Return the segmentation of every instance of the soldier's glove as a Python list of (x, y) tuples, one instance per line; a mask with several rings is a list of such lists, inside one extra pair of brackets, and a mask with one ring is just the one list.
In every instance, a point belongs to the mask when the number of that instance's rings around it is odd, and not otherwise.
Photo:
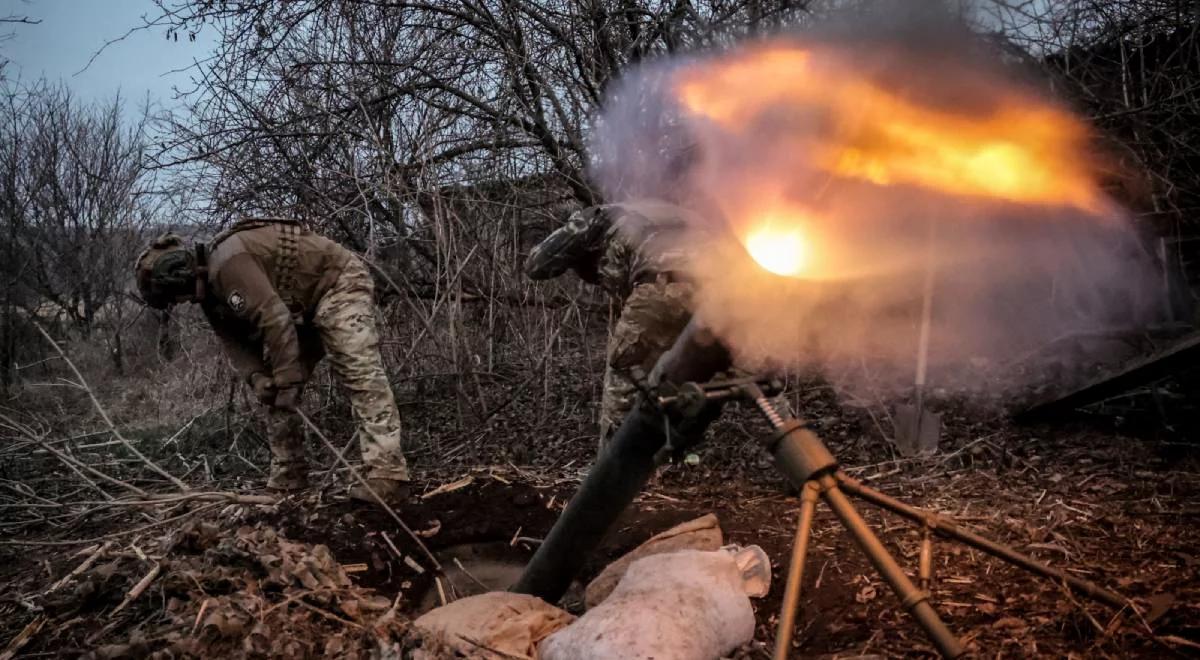
[(282, 410), (293, 411), (297, 409), (299, 404), (299, 388), (293, 387), (278, 389), (274, 399), (274, 407)]
[(256, 372), (250, 376), (250, 383), (258, 400), (264, 405), (269, 406), (274, 406), (277, 395), (277, 391), (272, 378), (261, 372)]

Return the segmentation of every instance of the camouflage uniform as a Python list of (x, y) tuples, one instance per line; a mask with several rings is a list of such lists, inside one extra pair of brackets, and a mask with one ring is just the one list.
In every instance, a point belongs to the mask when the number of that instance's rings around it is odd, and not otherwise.
[(637, 368), (648, 373), (663, 353), (669, 348), (690, 319), (692, 288), (684, 274), (685, 260), (684, 233), (701, 226), (693, 212), (655, 199), (591, 207), (573, 214), (564, 225), (531, 250), (525, 270), (532, 279), (548, 279), (571, 269), (587, 282), (599, 285), (623, 305), (609, 338), (600, 419), (600, 442), (603, 446), (634, 404), (638, 390), (631, 376)]
[[(382, 365), (375, 322), (373, 283), (365, 264), (346, 249), (287, 220), (246, 220), (214, 239), (207, 275), (207, 291), (200, 305), (234, 365), (247, 382), (268, 374), (275, 389), (302, 388), (323, 356), (329, 356), (333, 370), (347, 390), (358, 426), (358, 433), (368, 478), (408, 481), (407, 465), (401, 450), (399, 413)], [(270, 488), (292, 488), (303, 484), (306, 471), (303, 443), (303, 421), (293, 412), (273, 406), (269, 416), (269, 441), (273, 455)]]
[(356, 257), (349, 261), (331, 290), (324, 295), (317, 307), (314, 320), (335, 373), (347, 389), (358, 427), (363, 461), (374, 478), (409, 479), (408, 469), (401, 448), (401, 428), (398, 410), (381, 360), (374, 308), (374, 283), (364, 263)]
[(609, 338), (600, 415), (600, 441), (602, 445), (608, 440), (634, 405), (639, 390), (629, 376), (635, 368), (648, 375), (658, 360), (672, 345), (691, 317), (692, 285), (681, 282), (651, 282), (637, 286), (626, 300)]

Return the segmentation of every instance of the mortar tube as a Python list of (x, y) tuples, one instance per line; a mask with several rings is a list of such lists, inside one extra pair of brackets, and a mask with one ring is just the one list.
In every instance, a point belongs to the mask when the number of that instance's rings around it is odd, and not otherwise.
[[(646, 405), (639, 396), (639, 402), (626, 417), (543, 542), (511, 591), (533, 595), (553, 604), (561, 598), (585, 562), (620, 515), (641, 491), (656, 467), (655, 455), (667, 441), (667, 421), (661, 413)], [(706, 381), (729, 367), (731, 360), (726, 348), (693, 318), (670, 350), (662, 356), (651, 375), (652, 383), (667, 381), (677, 384), (688, 381)], [(687, 432), (697, 438), (720, 412), (719, 406), (711, 405), (699, 417), (686, 421)]]

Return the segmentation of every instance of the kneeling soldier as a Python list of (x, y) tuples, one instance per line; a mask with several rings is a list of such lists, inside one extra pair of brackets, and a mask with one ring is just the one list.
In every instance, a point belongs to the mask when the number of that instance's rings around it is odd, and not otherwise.
[[(216, 237), (207, 253), (189, 251), (180, 237), (170, 233), (158, 238), (139, 257), (135, 266), (138, 286), (146, 304), (159, 309), (181, 302), (198, 302), (236, 369), (269, 409), (269, 440), (272, 456), (268, 488), (283, 491), (303, 488), (307, 482), (303, 423), (296, 411), (305, 384), (322, 357), (328, 353), (333, 370), (347, 391), (356, 418), (368, 483), (382, 498), (395, 500), (407, 496), (409, 473), (401, 448), (399, 414), (382, 365), (376, 329), (372, 279), (363, 261), (345, 248), (286, 219), (253, 219), (242, 221)], [(366, 501), (374, 500), (367, 491), (356, 484), (349, 496)]]

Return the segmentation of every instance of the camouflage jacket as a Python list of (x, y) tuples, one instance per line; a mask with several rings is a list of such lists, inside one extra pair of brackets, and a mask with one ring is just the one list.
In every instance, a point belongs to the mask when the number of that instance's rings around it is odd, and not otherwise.
[(686, 265), (685, 232), (700, 226), (699, 219), (691, 210), (653, 199), (630, 202), (595, 206), (573, 213), (566, 223), (533, 248), (525, 264), (526, 274), (533, 279), (540, 280), (556, 277), (571, 269), (587, 282), (596, 284), (623, 301), (637, 285), (654, 279), (658, 274), (683, 272)]
[(207, 293), (201, 307), (235, 367), (244, 378), (257, 371), (271, 375), (279, 386), (297, 384), (304, 379), (296, 325), (311, 319), (322, 296), (329, 290), (353, 255), (340, 245), (308, 230), (293, 221), (272, 219), (253, 219), (240, 222), (213, 240), (208, 264)]

